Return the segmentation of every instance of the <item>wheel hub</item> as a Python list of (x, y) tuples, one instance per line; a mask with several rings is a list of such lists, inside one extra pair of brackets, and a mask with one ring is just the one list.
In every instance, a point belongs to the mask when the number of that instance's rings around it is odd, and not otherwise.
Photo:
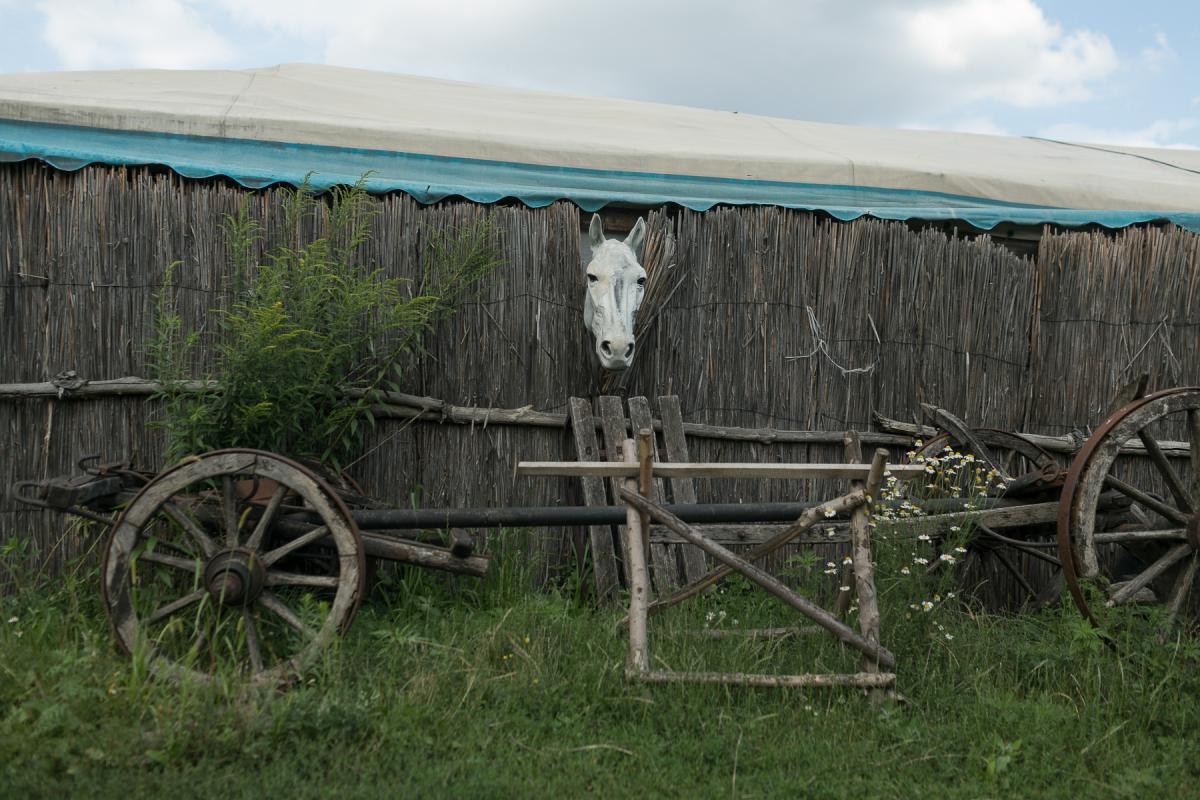
[(261, 593), (265, 584), (266, 572), (261, 562), (253, 551), (242, 548), (234, 548), (219, 552), (209, 559), (204, 571), (204, 585), (211, 597), (222, 605), (245, 605), (254, 601)]

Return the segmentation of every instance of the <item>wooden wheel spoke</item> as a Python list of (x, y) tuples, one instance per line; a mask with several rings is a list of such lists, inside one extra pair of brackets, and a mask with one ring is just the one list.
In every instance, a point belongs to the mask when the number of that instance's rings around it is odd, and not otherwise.
[(274, 593), (265, 591), (258, 597), (258, 603), (264, 608), (272, 612), (300, 634), (307, 638), (315, 638), (316, 633), (307, 625)]
[(1105, 605), (1112, 607), (1122, 604), (1136, 595), (1140, 590), (1148, 585), (1172, 566), (1192, 552), (1191, 546), (1185, 542), (1175, 546), (1160, 557), (1141, 573), (1129, 581), (1111, 596)]
[(1094, 534), (1093, 540), (1095, 544), (1181, 540), (1186, 538), (1188, 532), (1183, 528), (1169, 528), (1165, 529), (1137, 530), (1125, 530)]
[(273, 550), (263, 555), (261, 559), (265, 567), (269, 567), (285, 556), (307, 545), (326, 537), (330, 534), (328, 526), (321, 525)]
[(249, 607), (243, 607), (242, 612), (247, 650), (253, 673), (263, 672), (264, 665), (257, 627), (253, 617), (253, 613)]
[(254, 530), (246, 541), (246, 547), (253, 550), (257, 550), (261, 547), (271, 523), (288, 491), (286, 486), (279, 484), (274, 491)]
[(194, 574), (201, 569), (200, 559), (187, 559), (155, 551), (147, 551), (138, 556), (138, 560), (159, 564), (177, 569), (190, 574)]
[(238, 543), (238, 521), (236, 495), (233, 477), (229, 475), (222, 475), (222, 494), (221, 498), (223, 523), (225, 531), (225, 542), (227, 547), (236, 547)]
[(1186, 526), (1190, 520), (1190, 516), (1176, 508), (1152, 496), (1112, 475), (1108, 475), (1104, 479), (1105, 485), (1118, 491), (1175, 523)]
[(172, 501), (162, 503), (161, 510), (188, 533), (200, 546), (205, 556), (213, 556), (219, 548), (215, 541), (181, 508)]
[(1165, 456), (1159, 444), (1152, 434), (1147, 429), (1143, 429), (1137, 433), (1152, 461), (1166, 482), (1179, 507), (1185, 512), (1189, 513), (1193, 512), (1193, 505), (1187, 489)]
[(267, 573), (266, 586), (304, 586), (320, 588), (337, 588), (339, 581), (338, 576), (318, 575), (310, 575), (272, 571)]
[(145, 621), (145, 625), (152, 625), (196, 603), (206, 594), (206, 590), (199, 589), (159, 608), (150, 614)]

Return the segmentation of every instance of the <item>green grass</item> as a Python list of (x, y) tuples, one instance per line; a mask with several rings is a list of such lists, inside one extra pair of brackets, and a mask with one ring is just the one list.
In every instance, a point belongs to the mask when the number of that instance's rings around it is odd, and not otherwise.
[[(211, 687), (163, 686), (114, 652), (90, 570), (0, 601), (0, 797), (227, 797), (624, 797), (1193, 797), (1200, 782), (1200, 644), (1180, 634), (1161, 647), (1153, 643), (1158, 619), (1132, 613), (1123, 622), (1119, 654), (1108, 649), (1067, 607), (1024, 616), (992, 616), (950, 600), (931, 613), (915, 612), (885, 592), (884, 641), (900, 659), (900, 687), (910, 703), (875, 707), (860, 693), (847, 690), (760, 690), (699, 686), (644, 687), (625, 683), (618, 609), (591, 609), (572, 600), (571, 591), (527, 593), (520, 567), (505, 555), (494, 579), (481, 583), (405, 571), (395, 576), (366, 603), (349, 635), (319, 669), (288, 694), (244, 694), (233, 682)], [(660, 666), (771, 672), (850, 669), (857, 660), (822, 637), (771, 643), (708, 642), (683, 633), (724, 610), (724, 627), (794, 623), (783, 607), (737, 583), (651, 623), (651, 654)]]

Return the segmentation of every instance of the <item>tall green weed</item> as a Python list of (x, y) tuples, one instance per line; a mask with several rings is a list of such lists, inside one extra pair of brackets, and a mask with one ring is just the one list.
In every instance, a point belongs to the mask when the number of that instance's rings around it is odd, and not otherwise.
[[(449, 234), (432, 234), (425, 250), (421, 284), (383, 276), (382, 271), (362, 263), (359, 255), (376, 212), (361, 182), (357, 186), (336, 188), (330, 193), (326, 234), (306, 240), (303, 232), (322, 202), (306, 185), (294, 190), (286, 201), (284, 233), (260, 263), (254, 256), (265, 232), (246, 204), (223, 223), (231, 269), (230, 293), (215, 314), (215, 329), (209, 334), (185, 329), (172, 290), (177, 264), (169, 268), (157, 304), (154, 336), (147, 349), (151, 376), (163, 384), (164, 413), (160, 424), (167, 430), (167, 463), (192, 453), (233, 446), (259, 448), (290, 455), (312, 457), (337, 468), (356, 455), (366, 430), (375, 424), (372, 410), (380, 390), (399, 390), (403, 377), (399, 365), (420, 350), (422, 338), (438, 320), (453, 312), (481, 280), (500, 264), (490, 221), (468, 225)], [(195, 374), (205, 344), (213, 351), (206, 374)], [(209, 380), (217, 388), (200, 392), (188, 381)]]

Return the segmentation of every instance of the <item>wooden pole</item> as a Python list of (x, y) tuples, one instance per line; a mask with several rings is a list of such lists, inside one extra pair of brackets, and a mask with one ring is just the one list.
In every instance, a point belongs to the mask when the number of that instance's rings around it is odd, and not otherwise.
[[(882, 665), (894, 668), (896, 657), (876, 642), (871, 642), (838, 620), (825, 610), (790, 589), (774, 577), (721, 546), (705, 538), (676, 517), (627, 487), (621, 490), (620, 496), (623, 501), (639, 510), (645, 510), (653, 518), (696, 546), (760, 586), (768, 592), (810, 619), (844, 643), (860, 651)], [(631, 611), (630, 620), (631, 629), (637, 623)]]
[[(860, 631), (866, 640), (877, 645), (880, 639), (880, 616), (875, 588), (871, 556), (869, 518), (869, 504), (877, 500), (886, 462), (887, 450), (876, 449), (865, 488), (868, 502), (855, 510), (851, 519), (852, 558), (853, 559)], [(863, 660), (862, 671), (870, 673), (880, 671), (880, 664), (868, 657)]]
[[(833, 612), (839, 619), (846, 619), (849, 613), (852, 595), (849, 589), (853, 581), (854, 575), (854, 563), (852, 559), (843, 563), (840, 568), (838, 593), (836, 597)], [(861, 439), (858, 432), (851, 430), (846, 433), (843, 441), (844, 449), (844, 456), (847, 463), (857, 464), (862, 462), (862, 454)], [(851, 480), (850, 485), (852, 490), (861, 490), (864, 482), (857, 480)], [(857, 508), (851, 515), (857, 515)]]
[[(630, 593), (629, 626), (629, 648), (626, 669), (626, 677), (635, 677), (646, 672), (649, 668), (647, 633), (647, 607), (649, 596), (649, 583), (643, 538), (644, 534), (639, 509), (627, 504), (626, 535), (625, 540)], [(626, 462), (637, 463), (637, 453), (634, 441), (627, 439), (623, 444), (623, 455)], [(624, 491), (636, 496), (637, 480), (630, 478), (625, 481)]]

